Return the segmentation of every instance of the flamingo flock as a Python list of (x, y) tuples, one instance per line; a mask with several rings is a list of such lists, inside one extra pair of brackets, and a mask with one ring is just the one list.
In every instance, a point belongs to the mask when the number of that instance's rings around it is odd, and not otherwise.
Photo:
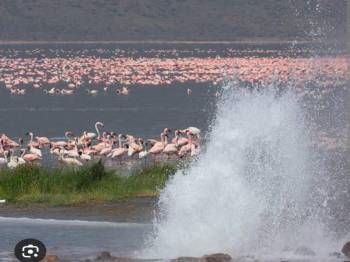
[(161, 161), (173, 158), (179, 159), (196, 156), (200, 151), (200, 146), (201, 130), (195, 127), (191, 127), (175, 130), (172, 139), (170, 137), (173, 132), (170, 128), (165, 128), (160, 134), (159, 139), (145, 139), (128, 134), (119, 134), (112, 132), (102, 131), (105, 125), (101, 122), (95, 122), (95, 132), (84, 131), (81, 135), (76, 136), (70, 131), (65, 132), (65, 139), (58, 141), (51, 141), (48, 137), (36, 136), (31, 132), (25, 133), (29, 140), (24, 144), (24, 138), (19, 138), (17, 142), (2, 133), (0, 137), (0, 166), (6, 166), (11, 169), (27, 163), (31, 164), (38, 163), (43, 160), (43, 155), (42, 151), (46, 147), (51, 155), (56, 157), (59, 162), (64, 165), (75, 166), (83, 166), (85, 163), (95, 159), (108, 159), (115, 160), (119, 165), (129, 159), (136, 159), (151, 158), (155, 161)]
[[(266, 83), (274, 76), (285, 82), (298, 81), (301, 85), (317, 79), (323, 87), (336, 83), (340, 85), (346, 82), (348, 75), (347, 71), (348, 59), (341, 55), (310, 58), (300, 57), (258, 57), (254, 56), (234, 57), (155, 57), (126, 57), (120, 53), (106, 57), (95, 56), (77, 53), (76, 55), (49, 57), (22, 57), (4, 56), (0, 58), (0, 85), (6, 88), (11, 95), (25, 95), (31, 90), (39, 90), (48, 95), (73, 95), (81, 86), (88, 86), (87, 95), (96, 95), (113, 90), (112, 94), (121, 95), (129, 95), (129, 86), (165, 86), (177, 83), (208, 83), (214, 86), (224, 80), (234, 77), (245, 83)], [(187, 90), (188, 95), (192, 94), (191, 90)]]

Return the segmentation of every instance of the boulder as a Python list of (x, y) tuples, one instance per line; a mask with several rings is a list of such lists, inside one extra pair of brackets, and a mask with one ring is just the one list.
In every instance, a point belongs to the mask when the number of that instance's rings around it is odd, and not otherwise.
[(105, 251), (104, 251), (100, 253), (99, 253), (96, 258), (95, 261), (115, 261), (115, 257), (112, 256), (109, 252)]
[(203, 258), (195, 257), (179, 257), (175, 259), (170, 260), (172, 261), (170, 262), (204, 262)]
[(221, 253), (216, 253), (218, 254), (207, 255), (203, 257), (204, 259), (204, 261), (209, 262), (219, 262), (232, 261), (232, 257), (230, 255)]
[(341, 251), (345, 256), (350, 258), (350, 241), (346, 243), (345, 244), (342, 249)]
[(230, 255), (221, 253), (217, 253), (217, 254), (206, 255), (202, 257), (179, 257), (170, 261), (174, 262), (221, 262), (232, 261), (232, 259)]
[(112, 255), (109, 252), (105, 251), (98, 254), (94, 261), (97, 262), (97, 261), (102, 262), (141, 262), (154, 261), (152, 260), (140, 259), (124, 257), (116, 257)]

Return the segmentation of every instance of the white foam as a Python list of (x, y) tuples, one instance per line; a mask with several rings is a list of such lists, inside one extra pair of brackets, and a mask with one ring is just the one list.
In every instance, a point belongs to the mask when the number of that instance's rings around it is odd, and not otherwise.
[(306, 246), (323, 255), (333, 248), (331, 241), (327, 239), (323, 225), (317, 216), (320, 198), (315, 198), (311, 191), (313, 177), (319, 175), (322, 169), (315, 153), (309, 145), (309, 138), (303, 112), (296, 95), (291, 92), (280, 94), (273, 90), (245, 92), (232, 84), (225, 88), (226, 93), (219, 105), (216, 119), (209, 138), (206, 150), (187, 170), (179, 171), (167, 185), (160, 198), (161, 216), (156, 218), (154, 232), (144, 256), (157, 257), (198, 256), (210, 253), (223, 252), (234, 254), (266, 254), (279, 257), (285, 248), (296, 248), (300, 246)]

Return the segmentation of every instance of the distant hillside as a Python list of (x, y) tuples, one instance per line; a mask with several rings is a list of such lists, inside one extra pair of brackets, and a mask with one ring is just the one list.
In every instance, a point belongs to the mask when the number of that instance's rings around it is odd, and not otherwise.
[(37, 40), (48, 41), (96, 41), (131, 40), (236, 40), (250, 38), (266, 38), (291, 39), (296, 37), (305, 38), (312, 36), (334, 38), (344, 37), (346, 28), (346, 0), (340, 0), (231, 0), (0, 0), (0, 40), (33, 41)]

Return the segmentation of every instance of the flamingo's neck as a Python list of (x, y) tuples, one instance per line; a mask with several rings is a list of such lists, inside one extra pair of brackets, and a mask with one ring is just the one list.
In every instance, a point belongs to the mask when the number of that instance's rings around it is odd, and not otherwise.
[(97, 139), (100, 139), (101, 137), (100, 131), (99, 130), (97, 122), (95, 125), (95, 129), (97, 133), (98, 136)]
[(122, 145), (121, 136), (118, 137), (119, 148), (122, 148)]

